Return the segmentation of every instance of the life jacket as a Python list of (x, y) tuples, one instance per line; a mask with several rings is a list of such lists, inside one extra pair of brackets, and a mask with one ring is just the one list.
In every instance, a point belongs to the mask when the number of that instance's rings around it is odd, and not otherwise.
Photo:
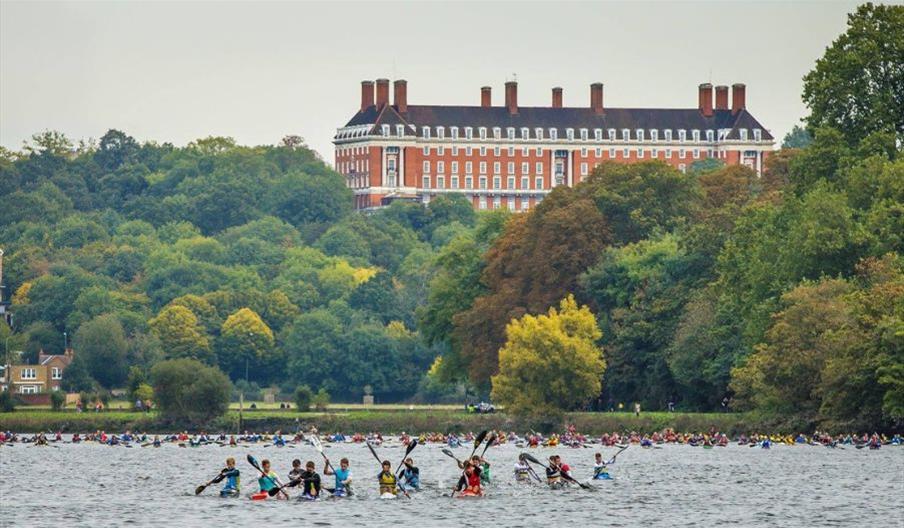
[(226, 471), (224, 474), (226, 478), (226, 482), (222, 490), (240, 490), (240, 471), (234, 467), (233, 469)]
[(345, 486), (342, 482), (349, 479), (350, 473), (349, 469), (344, 470), (340, 468), (334, 469), (335, 479), (335, 487), (336, 491), (345, 490)]
[(517, 462), (514, 467), (514, 471), (516, 480), (521, 481), (530, 480), (529, 467), (527, 464), (522, 465)]
[(262, 492), (268, 491), (273, 488), (277, 487), (276, 480), (276, 474), (271, 471), (267, 475), (263, 475), (258, 479), (258, 483)]
[(397, 481), (396, 477), (390, 472), (381, 472), (378, 476), (379, 486), (381, 494), (388, 493), (395, 494)]
[(480, 491), (481, 477), (480, 475), (476, 470), (469, 475), (465, 474), (466, 479), (468, 488), (474, 491)]
[(560, 469), (557, 468), (550, 467), (546, 469), (547, 483), (553, 483), (561, 481), (562, 478)]

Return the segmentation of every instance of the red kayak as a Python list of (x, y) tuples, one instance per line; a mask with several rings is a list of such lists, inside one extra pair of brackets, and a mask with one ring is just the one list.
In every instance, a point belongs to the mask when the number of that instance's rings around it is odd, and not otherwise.
[(464, 490), (456, 494), (456, 498), (479, 498), (483, 496), (482, 492), (476, 492)]
[(285, 500), (287, 497), (282, 493), (276, 494), (278, 495), (271, 497), (266, 491), (262, 491), (250, 495), (249, 498), (254, 501), (265, 500)]

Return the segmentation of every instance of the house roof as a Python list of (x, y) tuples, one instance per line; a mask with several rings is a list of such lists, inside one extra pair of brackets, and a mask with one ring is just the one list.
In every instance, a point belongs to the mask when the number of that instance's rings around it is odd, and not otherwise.
[[(555, 128), (560, 138), (564, 138), (566, 129), (571, 128), (576, 132), (581, 129), (617, 129), (620, 138), (622, 129), (630, 129), (633, 135), (636, 129), (680, 130), (730, 130), (725, 139), (740, 139), (739, 129), (762, 129), (762, 140), (772, 140), (773, 136), (745, 109), (734, 115), (731, 110), (713, 110), (712, 117), (705, 117), (697, 108), (671, 109), (606, 108), (602, 114), (596, 114), (590, 107), (518, 107), (518, 114), (511, 115), (505, 106), (482, 107), (476, 106), (408, 105), (408, 111), (401, 115), (395, 106), (388, 105), (379, 110), (373, 105), (355, 114), (345, 126), (371, 125), (375, 126), (403, 124), (414, 126), (418, 137), (422, 134), (421, 127), (451, 126), (475, 128), (486, 127), (489, 131), (494, 127), (518, 129), (517, 136), (521, 139), (520, 128), (528, 127), (530, 138), (536, 139), (536, 128), (544, 128), (544, 137), (548, 137), (548, 129)], [(406, 135), (412, 132), (406, 126)]]

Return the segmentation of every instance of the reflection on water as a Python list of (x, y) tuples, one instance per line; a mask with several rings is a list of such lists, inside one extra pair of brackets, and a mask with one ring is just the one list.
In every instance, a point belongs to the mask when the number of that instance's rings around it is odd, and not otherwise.
[[(453, 500), (446, 496), (459, 475), (453, 461), (440, 452), (442, 446), (420, 445), (413, 453), (425, 489), (408, 500), (378, 501), (376, 479), (379, 468), (364, 445), (327, 445), (325, 452), (335, 461), (344, 456), (350, 458), (357, 495), (354, 499), (312, 502), (219, 499), (216, 484), (197, 497), (193, 489), (216, 475), (227, 456), (234, 456), (242, 473), (243, 494), (257, 489), (254, 469), (244, 461), (247, 453), (272, 460), (276, 471), (285, 479), (293, 458), (315, 461), (321, 472), (322, 460), (312, 447), (198, 447), (125, 448), (85, 444), (54, 447), (0, 446), (0, 526), (83, 526), (104, 524), (148, 526), (196, 526), (227, 522), (236, 526), (293, 522), (316, 526), (369, 526), (385, 523), (424, 527), (473, 525), (476, 519), (496, 527), (568, 525), (583, 526), (644, 526), (720, 524), (751, 526), (828, 526), (841, 524), (904, 526), (904, 447), (887, 446), (878, 451), (801, 446), (776, 446), (767, 451), (739, 445), (707, 450), (680, 445), (648, 450), (634, 446), (620, 455), (611, 470), (616, 480), (596, 482), (592, 493), (577, 488), (560, 491), (514, 483), (510, 474), (519, 449), (513, 446), (493, 447), (488, 452), (494, 482), (484, 499)], [(561, 454), (577, 477), (590, 477), (595, 449), (541, 448), (530, 451), (541, 460), (554, 452)], [(397, 463), (405, 451), (399, 447), (380, 447), (379, 454)], [(602, 448), (603, 456), (612, 456), (615, 448)], [(471, 450), (459, 448), (459, 458), (464, 458)]]

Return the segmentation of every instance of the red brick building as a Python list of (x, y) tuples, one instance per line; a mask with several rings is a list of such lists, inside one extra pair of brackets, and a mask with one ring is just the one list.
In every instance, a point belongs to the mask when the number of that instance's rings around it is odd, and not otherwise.
[(390, 105), (390, 82), (386, 79), (362, 82), (360, 109), (334, 137), (336, 170), (346, 178), (347, 185), (354, 190), (357, 210), (383, 206), (395, 199), (427, 200), (445, 193), (464, 193), (478, 209), (508, 208), (516, 212), (531, 209), (556, 185), (575, 185), (588, 176), (595, 166), (605, 161), (631, 162), (659, 159), (685, 172), (694, 162), (713, 157), (727, 164), (744, 164), (761, 173), (765, 159), (773, 148), (773, 136), (746, 110), (746, 86), (734, 83), (729, 104), (729, 86), (699, 85), (696, 108), (666, 109), (609, 108), (604, 104), (603, 84), (592, 84), (587, 106), (564, 107), (562, 88), (553, 88), (550, 107), (519, 107), (517, 82), (506, 82), (504, 106), (492, 106), (491, 87), (481, 87), (479, 106), (408, 105), (406, 80), (393, 82), (393, 101)]

